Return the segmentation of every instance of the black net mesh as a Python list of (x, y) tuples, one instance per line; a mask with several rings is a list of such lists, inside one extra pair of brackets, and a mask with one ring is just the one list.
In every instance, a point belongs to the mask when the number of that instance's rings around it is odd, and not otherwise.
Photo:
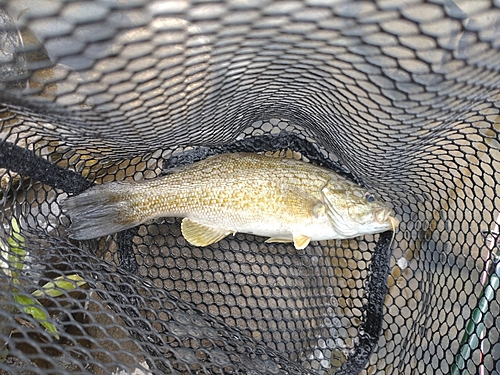
[[(330, 0), (286, 1), (4, 0), (0, 2), (0, 175), (1, 179), (0, 276), (0, 373), (45, 374), (358, 374), (500, 374), (500, 327), (498, 245), (500, 196), (499, 73), (500, 2), (493, 0), (390, 0), (364, 1)], [(393, 206), (400, 224), (391, 247), (391, 232), (351, 239), (314, 242), (302, 251), (290, 244), (264, 243), (262, 238), (239, 233), (207, 247), (193, 247), (181, 236), (180, 219), (159, 219), (99, 240), (75, 241), (67, 238), (69, 219), (61, 210), (61, 201), (94, 185), (113, 181), (150, 179), (215, 154), (243, 151), (300, 159), (327, 167), (376, 192)]]

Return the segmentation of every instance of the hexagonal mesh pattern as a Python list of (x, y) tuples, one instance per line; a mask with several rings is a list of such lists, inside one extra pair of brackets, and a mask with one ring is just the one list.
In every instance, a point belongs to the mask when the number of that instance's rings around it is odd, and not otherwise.
[[(364, 1), (330, 0), (286, 1), (5, 0), (0, 3), (0, 195), (2, 199), (0, 237), (0, 373), (47, 374), (89, 373), (182, 374), (397, 374), (433, 374), (500, 373), (500, 325), (498, 248), (500, 189), (497, 183), (500, 157), (499, 120), (500, 3), (493, 0), (382, 0)], [(159, 219), (99, 240), (75, 241), (67, 239), (68, 218), (61, 210), (60, 201), (93, 185), (114, 181), (151, 179), (214, 154), (242, 151), (272, 154), (325, 166), (376, 192), (392, 205), (400, 222), (392, 248), (387, 233), (346, 240), (314, 242), (302, 251), (288, 244), (269, 244), (254, 235), (237, 234), (204, 248), (193, 247), (181, 235), (179, 219)]]

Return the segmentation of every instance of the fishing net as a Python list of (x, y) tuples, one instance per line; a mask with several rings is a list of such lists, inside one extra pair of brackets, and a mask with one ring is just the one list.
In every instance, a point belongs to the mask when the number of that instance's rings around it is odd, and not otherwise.
[[(435, 374), (500, 373), (498, 227), (500, 148), (499, 134), (500, 2), (492, 0), (388, 0), (366, 1), (328, 0), (288, 1), (3, 0), (0, 4), (0, 200), (0, 374)], [(244, 151), (296, 158), (327, 167), (372, 190), (393, 207), (400, 224), (391, 247), (391, 232), (351, 239), (313, 242), (302, 251), (290, 244), (266, 243), (259, 237), (238, 233), (205, 248), (192, 247), (180, 234), (180, 219), (158, 219), (105, 238), (77, 242), (67, 237), (70, 220), (61, 209), (61, 201), (94, 185), (112, 181), (149, 179), (215, 154)]]

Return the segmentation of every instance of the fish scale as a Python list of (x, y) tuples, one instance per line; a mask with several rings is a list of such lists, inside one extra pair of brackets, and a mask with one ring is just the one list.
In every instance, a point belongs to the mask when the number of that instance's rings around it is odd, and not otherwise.
[(64, 203), (64, 208), (72, 221), (69, 231), (70, 237), (77, 239), (88, 239), (109, 235), (159, 217), (183, 217), (182, 232), (187, 241), (196, 246), (206, 246), (236, 232), (248, 233), (268, 237), (268, 242), (293, 242), (297, 248), (303, 248), (313, 241), (354, 237), (359, 235), (377, 233), (390, 229), (397, 224), (388, 205), (378, 200), (367, 190), (327, 169), (298, 160), (273, 157), (257, 154), (235, 153), (212, 156), (202, 161), (173, 170), (167, 175), (154, 179), (135, 182), (124, 181), (105, 184), (93, 187), (78, 196), (68, 198)]

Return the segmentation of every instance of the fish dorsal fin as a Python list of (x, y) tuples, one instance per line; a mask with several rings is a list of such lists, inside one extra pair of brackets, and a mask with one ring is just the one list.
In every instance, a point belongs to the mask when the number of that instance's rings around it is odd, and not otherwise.
[(207, 246), (217, 242), (229, 235), (233, 232), (223, 229), (215, 228), (200, 224), (187, 218), (183, 218), (181, 225), (181, 230), (184, 237), (189, 243), (195, 246)]
[(310, 242), (311, 238), (307, 236), (303, 235), (294, 235), (293, 238), (293, 242), (296, 249), (303, 249), (306, 247), (307, 247)]

